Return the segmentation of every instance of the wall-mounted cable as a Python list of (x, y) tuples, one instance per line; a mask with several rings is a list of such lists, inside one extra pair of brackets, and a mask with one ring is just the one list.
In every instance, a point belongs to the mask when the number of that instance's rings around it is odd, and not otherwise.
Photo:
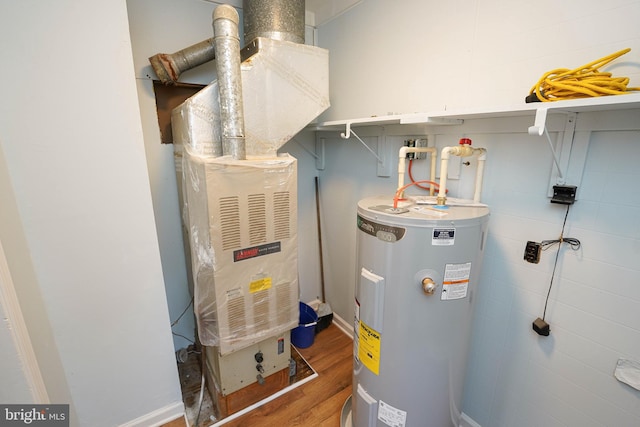
[[(188, 310), (192, 305), (194, 301), (193, 297), (192, 296), (189, 303), (185, 308), (178, 318), (171, 323), (171, 328), (178, 324), (182, 317), (186, 314)], [(182, 338), (193, 344), (195, 344), (195, 343), (194, 339), (192, 339), (186, 336), (176, 332), (172, 330), (172, 334), (175, 336), (181, 337)]]
[(189, 308), (190, 308), (194, 301), (194, 300), (193, 296), (190, 300), (189, 304), (187, 305), (183, 311), (178, 317), (178, 318), (171, 323), (171, 327), (175, 326), (181, 319), (186, 313)]
[(533, 328), (539, 335), (548, 336), (550, 332), (549, 324), (545, 321), (547, 308), (550, 295), (554, 280), (559, 257), (560, 250), (563, 244), (568, 244), (572, 250), (579, 250), (581, 246), (581, 242), (577, 238), (564, 237), (564, 233), (569, 211), (571, 205), (567, 205), (566, 211), (560, 235), (558, 239), (550, 240), (544, 240), (539, 244), (542, 251), (546, 250), (557, 244), (557, 249), (549, 286), (545, 301), (544, 309), (542, 318), (537, 318), (533, 323)]

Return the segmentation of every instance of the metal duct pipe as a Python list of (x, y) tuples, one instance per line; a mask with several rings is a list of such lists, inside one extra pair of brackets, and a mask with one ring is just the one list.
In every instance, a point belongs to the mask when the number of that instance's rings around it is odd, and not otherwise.
[(243, 0), (244, 30), (244, 35), (245, 45), (257, 37), (261, 37), (304, 44), (305, 38), (305, 0)]
[(227, 4), (216, 7), (213, 14), (214, 47), (216, 54), (216, 69), (218, 78), (222, 147), (223, 155), (231, 155), (234, 160), (246, 160), (244, 126), (244, 118), (242, 89), (240, 47), (238, 31), (239, 15), (233, 7)]
[[(243, 0), (244, 18), (244, 39), (246, 45), (257, 37), (261, 37), (298, 43), (303, 44), (305, 39), (305, 0)], [(165, 84), (172, 84), (177, 82), (181, 73), (207, 62), (216, 58), (213, 37), (171, 54), (160, 53), (148, 58), (159, 80)]]
[(183, 49), (172, 54), (160, 53), (148, 58), (157, 76), (163, 84), (172, 84), (177, 82), (181, 73), (202, 64), (215, 59), (215, 52), (213, 42), (213, 37)]

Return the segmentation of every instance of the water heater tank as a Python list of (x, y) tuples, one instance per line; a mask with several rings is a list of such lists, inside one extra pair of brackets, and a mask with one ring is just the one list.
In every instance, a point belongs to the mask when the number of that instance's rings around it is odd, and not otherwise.
[(418, 426), (441, 427), (459, 426), (464, 377), (469, 347), (473, 311), (490, 210), (484, 206), (469, 206), (438, 209), (430, 206), (414, 205), (395, 211), (389, 197), (365, 198), (358, 203), (357, 232), (357, 251), (358, 279), (356, 283), (355, 302), (354, 365), (351, 423), (354, 427)]

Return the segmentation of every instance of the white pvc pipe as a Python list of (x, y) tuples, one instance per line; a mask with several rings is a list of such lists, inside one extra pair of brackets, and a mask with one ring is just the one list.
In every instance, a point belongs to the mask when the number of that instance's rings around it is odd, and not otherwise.
[(479, 148), (481, 154), (478, 157), (478, 162), (476, 174), (476, 179), (474, 197), (473, 201), (476, 203), (479, 203), (482, 189), (483, 181), (483, 176), (486, 157), (486, 149), (482, 148)]
[(474, 202), (479, 202), (481, 193), (484, 165), (486, 158), (486, 149), (482, 148), (473, 148), (468, 144), (443, 148), (441, 154), (441, 164), (440, 171), (439, 192), (437, 198), (437, 204), (442, 206), (446, 204), (446, 186), (448, 170), (448, 162), (451, 155), (462, 157), (466, 157), (474, 155), (478, 156), (478, 167), (476, 175), (476, 179), (474, 195)]
[[(437, 152), (436, 147), (412, 147), (402, 146), (399, 151), (398, 176), (398, 190), (404, 186), (404, 182), (406, 162), (406, 157), (407, 153), (429, 153), (431, 156), (430, 181), (435, 182), (436, 176)], [(434, 196), (434, 188), (432, 184), (430, 187), (430, 195)], [(402, 197), (401, 193), (400, 197)]]

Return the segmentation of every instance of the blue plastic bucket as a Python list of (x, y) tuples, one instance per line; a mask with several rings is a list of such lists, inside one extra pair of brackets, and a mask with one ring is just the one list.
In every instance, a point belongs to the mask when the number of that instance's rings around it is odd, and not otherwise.
[(317, 313), (307, 304), (300, 302), (299, 305), (299, 326), (291, 330), (291, 341), (293, 345), (299, 348), (306, 348), (311, 346), (314, 342), (316, 326), (318, 319)]

